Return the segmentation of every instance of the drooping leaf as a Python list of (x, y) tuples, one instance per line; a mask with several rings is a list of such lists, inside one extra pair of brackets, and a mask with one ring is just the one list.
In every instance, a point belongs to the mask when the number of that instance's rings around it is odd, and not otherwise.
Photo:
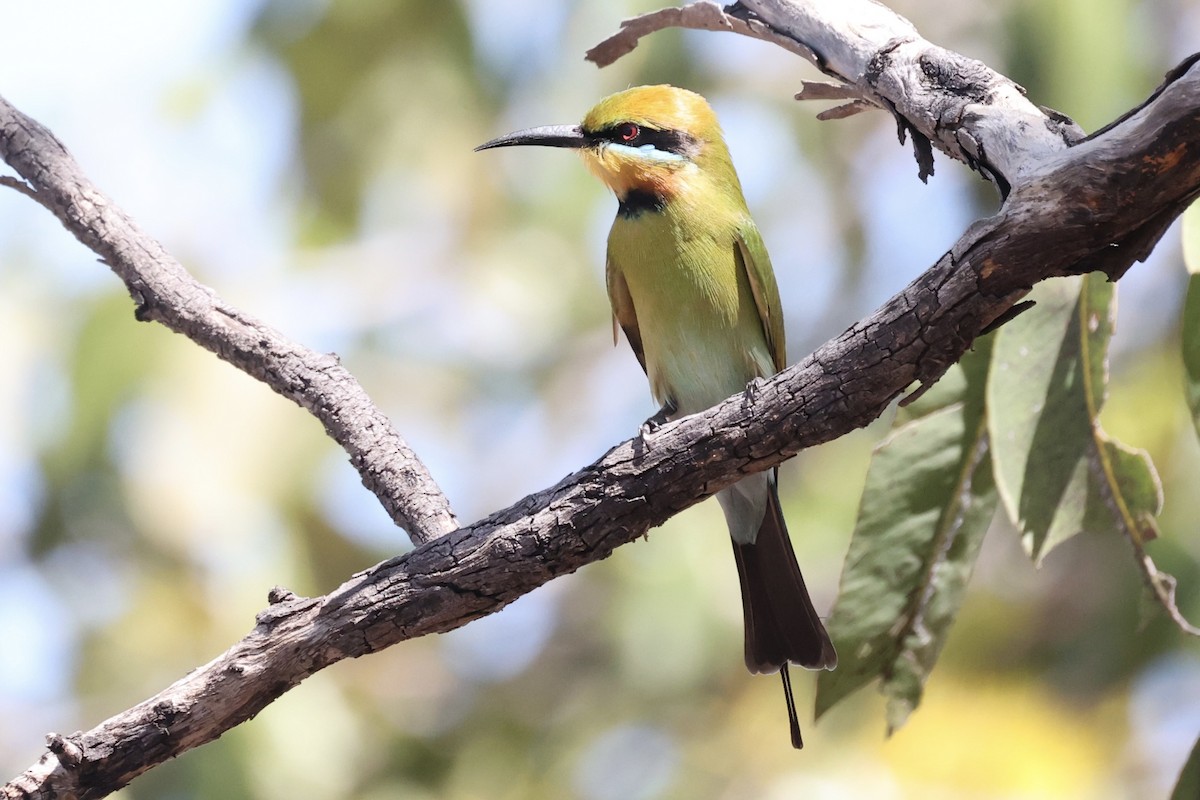
[(1106, 481), (1114, 488), (1112, 494), (1116, 507), (1112, 511), (1119, 515), (1123, 526), (1138, 533), (1140, 541), (1150, 541), (1158, 536), (1156, 518), (1162, 507), (1163, 497), (1161, 483), (1147, 453), (1143, 450), (1132, 448), (1111, 438), (1101, 429), (1096, 432), (1101, 446), (1101, 468), (1104, 472)]
[(1159, 570), (1145, 550), (1145, 543), (1159, 536), (1156, 518), (1162, 506), (1163, 498), (1160, 480), (1147, 453), (1127, 446), (1110, 438), (1102, 431), (1098, 431), (1101, 443), (1101, 467), (1110, 485), (1116, 487), (1111, 492), (1109, 502), (1110, 510), (1128, 537), (1134, 550), (1135, 560), (1142, 574), (1150, 606), (1162, 609), (1183, 632), (1200, 637), (1200, 630), (1189, 622), (1178, 609), (1175, 601), (1176, 581), (1174, 577)]
[(1200, 796), (1200, 738), (1198, 738), (1182, 770), (1175, 787), (1169, 800), (1194, 800)]
[(1097, 272), (1084, 277), (1042, 283), (1032, 294), (1038, 305), (998, 332), (987, 382), (988, 425), (992, 443), (996, 485), (1008, 515), (1019, 530), (1028, 553), (1038, 562), (1057, 544), (1082, 531), (1126, 535), (1134, 550), (1135, 560), (1151, 597), (1185, 633), (1199, 633), (1180, 613), (1174, 601), (1175, 579), (1159, 571), (1145, 550), (1145, 543), (1157, 536), (1156, 518), (1163, 503), (1161, 482), (1147, 454), (1110, 438), (1102, 429), (1099, 418), (1107, 381), (1107, 352), (1113, 325), (1113, 287)]
[(1200, 202), (1195, 202), (1182, 214), (1181, 221), (1183, 259), (1188, 272), (1193, 275), (1200, 274)]
[(841, 580), (841, 589), (830, 620), (830, 630), (841, 660), (837, 670), (819, 675), (816, 708), (818, 717), (843, 698), (878, 677), (888, 701), (888, 730), (896, 730), (920, 701), (922, 690), (959, 608), (985, 532), (994, 514), (996, 501), (983, 414), (984, 373), (989, 359), (990, 341), (985, 339), (929, 393), (898, 415), (894, 431), (878, 446), (871, 462), (857, 522)]
[(1190, 276), (1186, 296), (1182, 321), (1182, 353), (1186, 376), (1186, 396), (1196, 431), (1200, 436), (1200, 204), (1193, 204), (1182, 216), (1183, 259)]
[(1186, 379), (1186, 396), (1196, 431), (1200, 436), (1200, 274), (1192, 274), (1189, 278), (1184, 307), (1182, 322), (1182, 353)]
[(998, 331), (987, 388), (988, 422), (993, 448), (997, 487), (1004, 506), (1021, 533), (1026, 550), (1038, 562), (1056, 545), (1094, 524), (1102, 525), (1107, 512), (1093, 476), (1096, 417), (1105, 397), (1107, 349), (1112, 330), (1113, 287), (1099, 274), (1042, 283), (1031, 294), (1037, 305)]

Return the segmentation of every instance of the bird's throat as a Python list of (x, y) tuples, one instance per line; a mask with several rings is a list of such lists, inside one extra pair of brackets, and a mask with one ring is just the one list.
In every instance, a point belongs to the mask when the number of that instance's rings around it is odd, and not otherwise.
[(650, 189), (632, 189), (619, 198), (618, 215), (627, 218), (635, 218), (647, 212), (662, 212), (666, 207), (667, 197)]

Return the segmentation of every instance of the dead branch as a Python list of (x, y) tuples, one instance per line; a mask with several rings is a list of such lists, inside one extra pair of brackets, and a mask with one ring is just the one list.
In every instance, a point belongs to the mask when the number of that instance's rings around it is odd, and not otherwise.
[(91, 183), (65, 147), (51, 132), (0, 97), (0, 157), (25, 180), (5, 179), (3, 184), (34, 198), (55, 215), (79, 241), (96, 253), (124, 282), (135, 304), (134, 313), (138, 320), (158, 322), (204, 347), (312, 413), (335, 441), (345, 449), (366, 486), (415, 543), (425, 542), (458, 526), (447, 499), (414, 452), (335, 355), (317, 353), (290, 340), (272, 328), (225, 302), (211, 289), (199, 283), (168, 252)]

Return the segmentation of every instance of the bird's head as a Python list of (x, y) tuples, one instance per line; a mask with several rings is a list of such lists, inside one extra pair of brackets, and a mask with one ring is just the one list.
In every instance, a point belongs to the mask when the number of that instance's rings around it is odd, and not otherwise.
[(700, 175), (738, 185), (716, 116), (705, 99), (694, 92), (666, 85), (635, 87), (604, 98), (586, 114), (582, 123), (576, 126), (550, 126), (527, 129), (502, 136), (480, 145), (476, 150), (507, 146), (534, 145), (573, 148), (579, 151), (588, 167), (622, 200), (632, 193), (643, 193), (662, 201), (669, 200)]

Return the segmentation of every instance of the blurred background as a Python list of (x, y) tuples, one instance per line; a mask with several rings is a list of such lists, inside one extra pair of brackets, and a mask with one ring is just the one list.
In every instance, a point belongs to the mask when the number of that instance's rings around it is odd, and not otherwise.
[[(62, 138), (97, 185), (224, 298), (312, 348), (339, 353), (431, 469), (465, 523), (509, 504), (593, 460), (654, 411), (640, 370), (624, 343), (613, 349), (603, 278), (604, 241), (616, 204), (566, 151), (470, 152), (477, 143), (520, 126), (576, 122), (599, 97), (638, 83), (672, 82), (705, 93), (716, 107), (779, 278), (794, 361), (871, 310), (938, 258), (972, 220), (996, 208), (994, 189), (941, 155), (928, 187), (882, 112), (824, 124), (790, 97), (816, 70), (772, 46), (727, 34), (660, 32), (605, 71), (583, 62), (583, 51), (661, 0), (465, 0), (439, 3), (386, 0), (44, 0), (10, 9), (0, 32), (0, 93)], [(1145, 615), (1127, 543), (1076, 536), (1035, 571), (1004, 524), (991, 530), (962, 615), (910, 724), (885, 740), (881, 697), (867, 689), (806, 728), (806, 751), (791, 751), (777, 681), (744, 673), (736, 578), (717, 505), (706, 502), (615, 554), (450, 635), (422, 639), (324, 671), (218, 741), (153, 770), (118, 795), (125, 798), (982, 798), (1152, 798), (1166, 795), (1200, 727), (1200, 650), (1154, 613)], [(310, 596), (409, 546), (312, 417), (165, 328), (137, 323), (123, 285), (38, 205), (7, 189), (0, 197), (0, 765), (7, 780), (39, 757), (45, 732), (84, 730), (156, 692), (246, 634), (275, 583)], [(934, 41), (986, 62), (1092, 131), (1147, 96), (1170, 66), (1200, 46), (1199, 0), (909, 0), (893, 4)], [(1200, 620), (1200, 451), (1183, 403), (1178, 321), (1185, 279), (1176, 230), (1124, 279), (1106, 429), (1151, 453), (1167, 485), (1163, 535), (1151, 554), (1180, 580), (1180, 608)], [(787, 463), (780, 482), (798, 552), (820, 608), (832, 603), (871, 448), (888, 419)], [(797, 678), (802, 704), (811, 700), (812, 676)]]

